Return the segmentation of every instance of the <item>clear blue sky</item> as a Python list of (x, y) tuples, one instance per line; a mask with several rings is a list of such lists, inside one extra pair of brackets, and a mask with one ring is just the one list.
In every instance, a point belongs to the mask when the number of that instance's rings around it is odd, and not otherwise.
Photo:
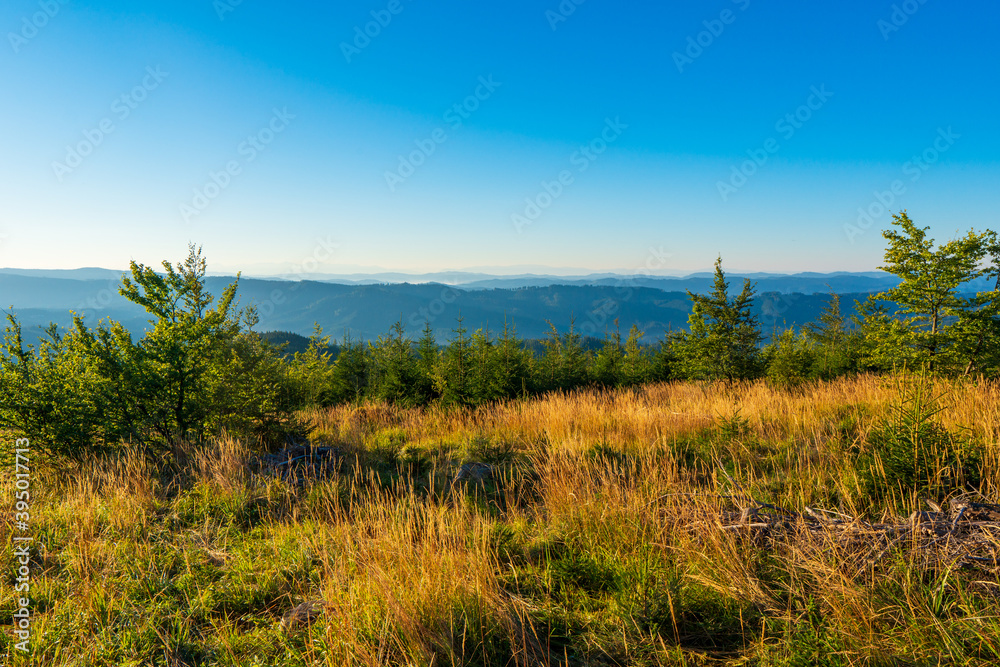
[[(302, 266), (333, 272), (368, 266), (411, 271), (515, 265), (631, 270), (644, 266), (675, 272), (705, 269), (720, 252), (730, 270), (872, 270), (880, 263), (889, 213), (879, 213), (878, 194), (944, 239), (969, 226), (1000, 228), (1000, 128), (997, 124), (1000, 8), (993, 0), (947, 3), (942, 0), (807, 2), (744, 0), (652, 3), (597, 0), (487, 3), (417, 0), (346, 2), (7, 0), (0, 7), (0, 120), (4, 129), (0, 143), (0, 266), (39, 268), (109, 267), (183, 257), (189, 239), (203, 245), (212, 269), (281, 273)], [(876, 213), (867, 229), (857, 226), (859, 207)]]

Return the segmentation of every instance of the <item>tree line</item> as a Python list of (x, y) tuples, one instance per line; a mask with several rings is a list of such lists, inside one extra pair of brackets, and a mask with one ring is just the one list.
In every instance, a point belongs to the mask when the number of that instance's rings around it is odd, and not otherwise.
[[(121, 294), (150, 313), (150, 325), (137, 339), (119, 323), (105, 319), (89, 328), (78, 315), (65, 333), (52, 324), (38, 346), (24, 345), (18, 320), (10, 313), (0, 354), (0, 426), (28, 434), (41, 450), (72, 454), (134, 441), (165, 447), (223, 432), (269, 441), (301, 428), (295, 413), (304, 408), (371, 399), (408, 405), (439, 404), (465, 406), (579, 387), (625, 387), (650, 382), (680, 380), (729, 381), (762, 378), (785, 385), (858, 373), (922, 368), (941, 375), (996, 376), (1000, 366), (1000, 245), (994, 231), (975, 231), (938, 246), (902, 212), (894, 216), (894, 229), (886, 230), (885, 270), (899, 277), (899, 285), (856, 304), (856, 313), (847, 318), (835, 293), (817, 322), (786, 330), (766, 345), (751, 307), (757, 292), (748, 278), (734, 294), (718, 258), (712, 291), (704, 295), (688, 292), (692, 305), (687, 331), (668, 332), (656, 345), (643, 344), (643, 332), (633, 325), (624, 337), (616, 325), (596, 349), (586, 345), (572, 323), (561, 333), (554, 325), (539, 346), (519, 340), (514, 325), (506, 321), (498, 331), (468, 330), (460, 316), (447, 345), (439, 345), (429, 323), (414, 341), (400, 322), (374, 342), (344, 338), (337, 346), (317, 327), (306, 349), (289, 355), (254, 331), (257, 320), (253, 307), (239, 308), (236, 299), (239, 277), (216, 298), (205, 290), (206, 261), (193, 245), (186, 259), (175, 265), (165, 261), (161, 273), (134, 261), (121, 283)], [(991, 291), (970, 292), (968, 285), (985, 277), (995, 282)]]

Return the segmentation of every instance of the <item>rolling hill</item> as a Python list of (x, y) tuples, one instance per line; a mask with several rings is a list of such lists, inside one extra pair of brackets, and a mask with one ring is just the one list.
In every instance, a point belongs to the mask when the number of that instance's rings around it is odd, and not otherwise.
[[(428, 321), (441, 341), (450, 337), (460, 315), (470, 332), (485, 326), (495, 332), (508, 320), (522, 338), (542, 338), (549, 330), (549, 321), (564, 331), (572, 320), (580, 333), (600, 337), (619, 320), (623, 333), (634, 323), (645, 333), (647, 343), (661, 338), (666, 331), (685, 328), (691, 305), (685, 289), (704, 294), (711, 286), (711, 275), (693, 275), (682, 278), (601, 276), (577, 279), (534, 275), (535, 284), (524, 284), (529, 278), (495, 276), (486, 280), (477, 274), (474, 281), (458, 286), (432, 282), (351, 284), (323, 281), (294, 281), (250, 278), (240, 280), (239, 303), (256, 306), (260, 317), (259, 330), (309, 334), (316, 322), (337, 339), (348, 333), (354, 338), (373, 340), (401, 320), (414, 338)], [(132, 330), (141, 330), (148, 321), (143, 310), (117, 294), (119, 273), (102, 269), (83, 269), (72, 271), (37, 271), (0, 269), (0, 305), (13, 307), (29, 340), (36, 338), (42, 326), (52, 322), (66, 327), (72, 320), (71, 311), (82, 314), (89, 324), (109, 316)], [(849, 312), (854, 300), (893, 285), (894, 277), (879, 273), (837, 274), (760, 275), (754, 278), (758, 289), (755, 309), (765, 335), (814, 320), (829, 301), (828, 287), (841, 294), (845, 311)], [(216, 276), (206, 279), (211, 292), (218, 294), (233, 278)], [(731, 291), (739, 288), (741, 280), (730, 275)]]

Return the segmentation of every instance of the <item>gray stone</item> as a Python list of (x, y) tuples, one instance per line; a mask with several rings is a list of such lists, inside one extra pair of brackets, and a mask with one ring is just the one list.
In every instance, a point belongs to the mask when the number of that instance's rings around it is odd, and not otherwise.
[(454, 480), (455, 482), (468, 481), (468, 480), (482, 482), (493, 477), (494, 469), (491, 465), (479, 462), (470, 462), (462, 465), (459, 470)]

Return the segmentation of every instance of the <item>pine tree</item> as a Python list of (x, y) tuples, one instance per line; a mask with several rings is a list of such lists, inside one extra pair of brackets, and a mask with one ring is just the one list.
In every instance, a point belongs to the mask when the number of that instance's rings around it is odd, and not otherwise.
[(553, 323), (548, 321), (550, 329), (542, 344), (544, 352), (537, 366), (536, 377), (536, 386), (542, 391), (561, 389), (566, 390), (585, 385), (592, 371), (590, 367), (591, 357), (583, 348), (581, 335), (575, 330), (575, 320), (571, 320), (569, 330), (561, 336)]
[(571, 318), (569, 329), (562, 337), (561, 356), (561, 373), (560, 384), (561, 388), (568, 389), (579, 387), (586, 384), (588, 376), (588, 368), (590, 361), (589, 355), (584, 350), (581, 343), (581, 336), (575, 329), (575, 318)]
[(548, 391), (556, 389), (560, 386), (563, 351), (562, 352), (563, 342), (555, 326), (551, 321), (546, 321), (550, 328), (542, 342), (543, 352), (542, 357), (537, 366), (537, 375), (536, 386), (542, 391)]
[(323, 334), (323, 329), (318, 323), (314, 323), (314, 327), (307, 349), (303, 352), (296, 352), (289, 365), (289, 374), (297, 404), (304, 407), (317, 405), (328, 406), (334, 401), (333, 367), (330, 350), (330, 337)]
[(416, 387), (418, 374), (411, 341), (405, 337), (405, 330), (401, 319), (393, 325), (387, 336), (380, 336), (371, 348), (370, 394), (385, 401), (411, 404), (417, 401)]
[(831, 379), (857, 369), (858, 339), (857, 333), (849, 328), (846, 319), (842, 314), (840, 304), (840, 295), (831, 292), (829, 303), (822, 312), (817, 322), (805, 324), (802, 328), (803, 333), (808, 341), (816, 348), (815, 375), (824, 379)]
[(344, 337), (341, 346), (341, 350), (333, 366), (332, 378), (334, 402), (360, 401), (365, 394), (368, 387), (369, 373), (369, 356), (365, 344), (360, 341), (353, 341), (348, 331)]
[(634, 385), (649, 381), (651, 374), (651, 362), (640, 344), (644, 333), (634, 323), (630, 329), (625, 345), (623, 368), (623, 384)]
[(677, 378), (679, 374), (678, 370), (679, 360), (674, 345), (677, 337), (669, 331), (665, 331), (664, 336), (652, 358), (649, 371), (651, 381), (663, 382), (672, 380)]
[(693, 311), (689, 318), (690, 331), (676, 335), (673, 343), (678, 355), (682, 373), (687, 377), (695, 379), (743, 379), (759, 376), (762, 364), (758, 346), (761, 339), (759, 324), (750, 309), (756, 292), (749, 279), (745, 279), (743, 288), (739, 295), (731, 299), (728, 294), (728, 286), (719, 256), (715, 264), (715, 275), (712, 292), (706, 296), (687, 292), (693, 304)]
[(472, 360), (468, 383), (470, 400), (474, 403), (481, 403), (497, 399), (502, 395), (500, 386), (501, 380), (494, 364), (494, 344), (488, 326), (478, 330), (473, 334), (470, 347)]
[(531, 377), (531, 355), (517, 338), (516, 327), (508, 323), (505, 316), (503, 329), (493, 348), (494, 360), (493, 366), (500, 395), (507, 398), (511, 398), (525, 394), (528, 390)]
[(440, 356), (439, 348), (429, 321), (426, 321), (421, 337), (418, 342), (416, 367), (417, 371), (416, 385), (417, 389), (416, 393), (419, 403), (428, 403), (439, 396), (434, 385), (434, 379)]
[(618, 318), (614, 320), (615, 329), (613, 333), (606, 332), (604, 344), (595, 357), (593, 362), (591, 375), (598, 384), (607, 387), (615, 387), (624, 383), (625, 375), (624, 365), (625, 355), (622, 345)]
[(457, 327), (453, 330), (454, 336), (442, 355), (434, 377), (435, 388), (441, 398), (442, 403), (447, 404), (470, 405), (472, 401), (470, 382), (470, 368), (472, 364), (472, 352), (467, 330), (464, 326), (464, 318), (459, 314)]

